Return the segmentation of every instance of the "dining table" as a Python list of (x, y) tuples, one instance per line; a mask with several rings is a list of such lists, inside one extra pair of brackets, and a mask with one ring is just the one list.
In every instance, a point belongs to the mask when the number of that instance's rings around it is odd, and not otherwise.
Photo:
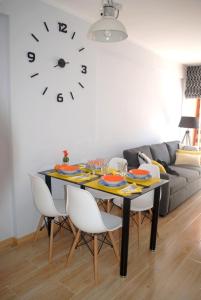
[[(156, 251), (157, 231), (159, 211), (159, 206), (161, 195), (161, 187), (169, 182), (167, 181), (169, 180), (154, 178), (147, 180), (134, 180), (132, 181), (130, 177), (126, 177), (128, 187), (135, 185), (136, 189), (128, 193), (128, 191), (121, 188), (112, 188), (108, 186), (104, 186), (99, 184), (102, 175), (100, 171), (95, 172), (95, 174), (91, 174), (89, 170), (82, 167), (82, 173), (76, 176), (70, 176), (65, 174), (61, 174), (55, 169), (48, 170), (37, 172), (40, 174), (45, 176), (45, 181), (51, 193), (52, 191), (52, 179), (57, 180), (61, 180), (65, 182), (72, 183), (78, 185), (82, 189), (88, 188), (105, 192), (110, 193), (113, 199), (116, 196), (124, 198), (123, 199), (122, 230), (121, 244), (120, 265), (120, 277), (126, 277), (128, 273), (128, 267), (129, 233), (130, 211), (131, 201), (135, 201), (138, 197), (151, 191), (154, 190), (154, 198), (152, 218), (151, 224), (150, 243), (150, 251)], [(48, 226), (50, 231), (50, 223)]]

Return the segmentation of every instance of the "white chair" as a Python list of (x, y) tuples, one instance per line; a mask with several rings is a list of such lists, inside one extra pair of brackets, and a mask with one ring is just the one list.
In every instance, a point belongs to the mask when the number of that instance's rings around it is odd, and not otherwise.
[(68, 216), (67, 211), (66, 199), (58, 200), (54, 201), (48, 187), (44, 181), (44, 180), (37, 176), (30, 175), (32, 191), (35, 205), (41, 215), (37, 228), (35, 235), (35, 240), (37, 240), (38, 234), (46, 217), (52, 218), (51, 219), (50, 241), (49, 244), (49, 261), (50, 263), (52, 259), (53, 245), (54, 227), (55, 221), (58, 225), (61, 220), (61, 218), (65, 218), (62, 222), (62, 223), (67, 220), (72, 231), (74, 235), (76, 234), (75, 229), (73, 225)]
[[(152, 212), (154, 197), (154, 190), (151, 191), (141, 196), (140, 196), (132, 201), (131, 200), (131, 204), (130, 211), (136, 213), (137, 213), (138, 221), (137, 219), (138, 237), (138, 246), (139, 248), (140, 238), (140, 229), (142, 221), (141, 214), (141, 212), (145, 211), (149, 211), (152, 216)], [(150, 171), (151, 176), (155, 178), (160, 178), (160, 172), (158, 166), (150, 164), (141, 164), (139, 168), (141, 169)], [(113, 200), (114, 204), (122, 208), (123, 204), (123, 200), (122, 198), (120, 199), (115, 199)], [(134, 214), (131, 214), (132, 218), (134, 217)]]
[(74, 251), (79, 241), (81, 235), (81, 231), (92, 235), (93, 241), (94, 270), (95, 281), (97, 282), (98, 277), (97, 274), (97, 267), (98, 263), (97, 259), (98, 253), (98, 242), (97, 235), (103, 233), (108, 232), (109, 237), (111, 241), (115, 254), (119, 262), (119, 252), (116, 245), (112, 232), (122, 227), (122, 218), (110, 214), (105, 212), (101, 212), (98, 207), (97, 203), (93, 196), (89, 191), (78, 188), (72, 186), (68, 186), (68, 205), (69, 215), (73, 223), (78, 229), (76, 236), (69, 253), (67, 260), (67, 264), (69, 263), (72, 257)]
[[(89, 190), (93, 195), (95, 197), (96, 201), (101, 203), (103, 206), (104, 208), (104, 204), (106, 201), (106, 210), (108, 213), (111, 209), (110, 208), (111, 199), (112, 201), (114, 198), (114, 196), (112, 196), (109, 194), (105, 192), (98, 191), (90, 189)], [(118, 171), (119, 170), (123, 169), (123, 168), (127, 167), (127, 160), (123, 158), (115, 157), (111, 159), (108, 164), (108, 167)]]

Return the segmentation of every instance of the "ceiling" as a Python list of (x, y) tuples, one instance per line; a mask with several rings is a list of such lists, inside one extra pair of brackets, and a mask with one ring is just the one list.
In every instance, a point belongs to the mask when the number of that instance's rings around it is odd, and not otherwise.
[[(185, 64), (201, 64), (201, 0), (117, 0), (117, 2), (123, 5), (119, 18), (127, 29), (129, 40), (151, 50), (164, 57)], [(67, 11), (91, 23), (99, 19), (99, 10), (101, 7), (102, 0), (42, 0), (45, 2)]]

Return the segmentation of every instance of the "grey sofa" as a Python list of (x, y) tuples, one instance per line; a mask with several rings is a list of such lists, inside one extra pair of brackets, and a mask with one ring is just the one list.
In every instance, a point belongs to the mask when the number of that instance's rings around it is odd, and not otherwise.
[(187, 165), (174, 165), (176, 158), (176, 151), (179, 147), (179, 141), (170, 141), (172, 142), (159, 143), (161, 144), (145, 145), (140, 147), (124, 150), (123, 153), (124, 158), (127, 159), (129, 169), (139, 167), (138, 152), (143, 152), (150, 158), (157, 161), (157, 160), (164, 161), (169, 165), (171, 169), (176, 171), (180, 175), (178, 176), (174, 175), (166, 173), (167, 174), (161, 174), (161, 178), (168, 179), (169, 183), (162, 188), (162, 193), (159, 213), (162, 217), (166, 215), (177, 207), (195, 193), (201, 189), (201, 167), (197, 166)]

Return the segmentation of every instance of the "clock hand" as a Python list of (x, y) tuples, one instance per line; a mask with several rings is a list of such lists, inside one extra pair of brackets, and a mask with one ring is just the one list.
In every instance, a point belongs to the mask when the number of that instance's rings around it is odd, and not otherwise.
[(58, 67), (64, 68), (66, 64), (69, 64), (71, 62), (67, 62), (63, 59), (61, 57), (58, 61), (57, 65), (53, 66), (55, 67), (60, 66)]

